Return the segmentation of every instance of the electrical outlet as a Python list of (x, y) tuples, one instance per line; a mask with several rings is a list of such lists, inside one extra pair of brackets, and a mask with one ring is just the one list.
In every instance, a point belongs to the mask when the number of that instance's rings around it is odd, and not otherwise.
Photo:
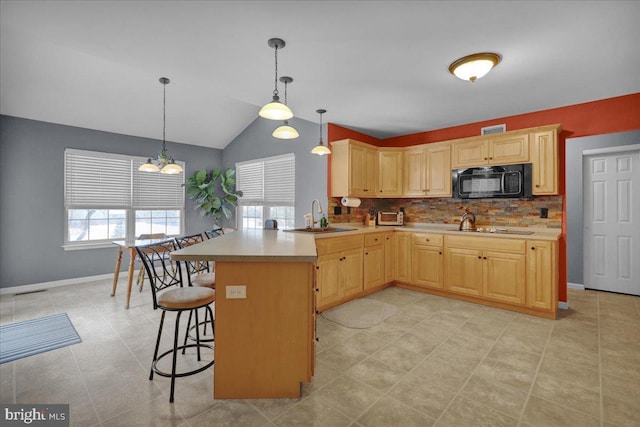
[(226, 298), (229, 299), (246, 299), (246, 286), (244, 285), (235, 285), (233, 286), (227, 286), (225, 287), (226, 293)]
[(540, 208), (540, 212), (539, 217), (542, 218), (548, 218), (548, 208)]

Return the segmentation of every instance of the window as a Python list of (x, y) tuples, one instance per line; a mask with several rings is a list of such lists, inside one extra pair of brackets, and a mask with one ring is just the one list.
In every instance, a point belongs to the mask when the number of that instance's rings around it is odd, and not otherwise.
[[(118, 239), (133, 239), (141, 234), (162, 233), (169, 235), (180, 235), (183, 229), (184, 205), (184, 174), (171, 175), (138, 171), (138, 167), (145, 162), (146, 158), (71, 149), (65, 149), (65, 203), (66, 215), (64, 248), (69, 249), (99, 247)], [(185, 163), (177, 162), (185, 169)]]
[(238, 227), (242, 229), (263, 228), (265, 219), (274, 219), (278, 221), (279, 228), (295, 228), (295, 155), (292, 153), (284, 155), (236, 163), (237, 189), (242, 191), (243, 195), (239, 200)]

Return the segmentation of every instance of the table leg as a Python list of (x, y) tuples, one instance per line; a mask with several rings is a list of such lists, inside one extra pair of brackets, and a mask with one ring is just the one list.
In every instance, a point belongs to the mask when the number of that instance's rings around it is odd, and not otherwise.
[(130, 261), (128, 275), (128, 281), (127, 296), (125, 308), (129, 308), (131, 294), (132, 288), (132, 284), (134, 272), (134, 266), (136, 254), (136, 250), (133, 246), (130, 250)]
[(111, 297), (115, 296), (120, 269), (121, 264), (122, 252), (122, 248), (118, 246), (118, 253), (115, 267)]

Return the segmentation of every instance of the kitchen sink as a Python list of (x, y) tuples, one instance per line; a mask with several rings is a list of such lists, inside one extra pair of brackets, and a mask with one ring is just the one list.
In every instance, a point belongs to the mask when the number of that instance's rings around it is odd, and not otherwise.
[(354, 228), (330, 227), (323, 228), (302, 228), (286, 229), (282, 231), (288, 232), (311, 233), (326, 233), (341, 232), (357, 230)]
[(490, 227), (492, 228), (479, 228), (475, 230), (460, 230), (457, 228), (453, 229), (449, 229), (446, 231), (457, 231), (463, 233), (471, 233), (492, 234), (501, 234), (524, 235), (530, 235), (535, 233), (533, 231), (529, 231), (511, 230), (503, 228), (496, 228)]

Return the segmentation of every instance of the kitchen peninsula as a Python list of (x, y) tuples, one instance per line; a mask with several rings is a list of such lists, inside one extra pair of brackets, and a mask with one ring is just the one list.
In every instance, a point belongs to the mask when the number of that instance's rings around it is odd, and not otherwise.
[(315, 356), (315, 305), (314, 264), (317, 258), (314, 237), (310, 235), (283, 232), (276, 230), (244, 230), (234, 232), (173, 252), (172, 259), (181, 261), (190, 260), (215, 261), (216, 282), (214, 392), (215, 398), (267, 398), (300, 397), (300, 382), (310, 382), (313, 375)]

